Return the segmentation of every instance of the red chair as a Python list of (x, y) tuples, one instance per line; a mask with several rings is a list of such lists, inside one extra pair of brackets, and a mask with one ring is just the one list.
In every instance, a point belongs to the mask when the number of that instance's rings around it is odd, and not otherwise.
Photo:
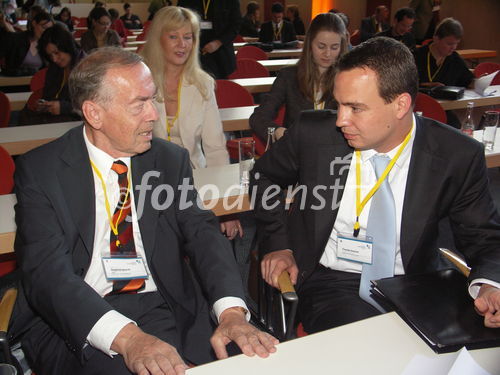
[(76, 38), (81, 38), (83, 34), (87, 32), (87, 30), (79, 29), (78, 29), (74, 31), (73, 36), (76, 40)]
[(143, 48), (144, 48), (144, 44), (141, 44), (137, 46), (136, 53), (139, 54), (140, 54)]
[(424, 46), (430, 44), (433, 40), (434, 39), (430, 38), (428, 39), (427, 39), (423, 41), (422, 40), (421, 46)]
[(359, 44), (360, 42), (361, 35), (359, 29), (356, 29), (350, 36), (350, 42), (352, 46), (355, 46)]
[(79, 20), (78, 27), (88, 27), (87, 22), (87, 18), (85, 17), (80, 17)]
[(143, 23), (143, 32), (146, 32), (146, 34), (148, 30), (152, 22), (153, 21), (148, 20), (147, 21)]
[(40, 90), (33, 91), (30, 96), (27, 102), (27, 108), (33, 111), (36, 111), (38, 107), (38, 101), (42, 98), (43, 90), (44, 89), (38, 89)]
[(143, 31), (142, 33), (137, 36), (136, 41), (145, 41), (147, 37), (147, 35), (146, 31)]
[(3, 127), (7, 127), (10, 119), (11, 111), (11, 106), (9, 98), (2, 92), (0, 92), (0, 128)]
[(34, 74), (30, 82), (30, 90), (32, 91), (36, 91), (44, 88), (45, 83), (45, 79), (48, 68), (43, 68)]
[(243, 58), (249, 58), (255, 60), (267, 60), (268, 58), (267, 53), (259, 48), (254, 46), (242, 46), (237, 52), (236, 56), (237, 60)]
[(242, 36), (238, 34), (233, 41), (233, 43), (244, 43), (245, 41)]
[(257, 61), (253, 59), (247, 58), (238, 58), (237, 61), (237, 69), (232, 74), (228, 76), (228, 79), (255, 78), (262, 77), (269, 77), (269, 71), (261, 64)]
[(446, 123), (447, 119), (446, 113), (439, 103), (433, 98), (427, 95), (422, 93), (418, 93), (417, 96), (415, 105), (414, 110), (416, 112), (422, 112), (423, 116), (436, 120), (443, 123)]
[(483, 62), (479, 64), (474, 68), (474, 74), (476, 78), (478, 78), (484, 75), (492, 73), (496, 71), (500, 70), (500, 64), (493, 62)]
[(13, 179), (15, 167), (14, 161), (7, 151), (2, 147), (0, 145), (0, 195), (8, 194), (12, 193), (14, 185), (14, 179)]

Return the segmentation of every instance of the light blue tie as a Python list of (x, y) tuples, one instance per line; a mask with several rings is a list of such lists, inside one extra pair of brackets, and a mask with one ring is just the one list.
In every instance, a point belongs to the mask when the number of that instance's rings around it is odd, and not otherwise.
[[(367, 231), (367, 236), (373, 237), (373, 249), (372, 264), (363, 264), (359, 293), (361, 298), (375, 307), (382, 312), (386, 312), (370, 295), (371, 280), (394, 276), (395, 251), (396, 247), (396, 217), (394, 200), (387, 176), (371, 199), (371, 204), (368, 218)], [(371, 159), (377, 179), (382, 175), (391, 159), (385, 155), (374, 155)]]

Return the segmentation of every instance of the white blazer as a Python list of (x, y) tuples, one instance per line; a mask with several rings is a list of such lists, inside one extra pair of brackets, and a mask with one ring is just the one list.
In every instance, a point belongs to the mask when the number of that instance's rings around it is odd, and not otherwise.
[[(202, 168), (229, 164), (229, 156), (226, 147), (226, 139), (224, 135), (218, 107), (216, 101), (213, 81), (206, 82), (209, 96), (208, 100), (204, 100), (200, 92), (194, 85), (190, 85), (183, 79), (181, 91), (180, 115), (176, 121), (175, 126), (179, 127), (179, 132), (182, 143), (181, 145), (189, 151), (190, 158), (193, 168)], [(154, 124), (153, 133), (155, 137), (167, 139), (165, 103), (154, 101), (155, 105), (159, 115), (159, 119)]]

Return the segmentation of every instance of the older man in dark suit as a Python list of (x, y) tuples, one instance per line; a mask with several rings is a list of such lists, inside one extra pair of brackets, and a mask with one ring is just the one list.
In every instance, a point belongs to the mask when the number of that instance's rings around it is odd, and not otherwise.
[[(214, 215), (198, 206), (187, 151), (170, 143), (152, 138), (152, 122), (158, 117), (152, 101), (156, 90), (150, 71), (138, 55), (114, 48), (103, 48), (84, 59), (72, 72), (69, 83), (75, 108), (80, 110), (85, 120), (84, 125), (70, 131), (61, 138), (21, 156), (16, 169), (16, 221), (18, 229), (16, 248), (20, 261), (24, 291), (20, 317), (28, 320), (22, 345), (36, 374), (66, 374), (185, 373), (185, 362), (202, 363), (214, 359), (210, 339), (217, 358), (227, 357), (225, 344), (235, 340), (245, 354), (265, 356), (274, 350), (275, 339), (257, 330), (246, 321), (246, 309), (241, 281), (227, 241), (219, 232)], [(210, 318), (211, 309), (219, 324), (216, 329)]]
[[(270, 284), (276, 287), (278, 275), (287, 270), (298, 287), (300, 317), (306, 332), (315, 332), (379, 314), (383, 310), (369, 293), (370, 280), (404, 274), (415, 274), (436, 270), (444, 266), (437, 245), (439, 220), (449, 218), (458, 250), (464, 254), (471, 268), (469, 292), (487, 327), (500, 327), (500, 219), (489, 192), (484, 150), (481, 144), (450, 127), (429, 119), (414, 116), (412, 110), (417, 91), (417, 72), (412, 55), (407, 47), (391, 38), (381, 37), (368, 40), (340, 59), (333, 94), (338, 103), (338, 115), (333, 111), (304, 111), (301, 118), (255, 165), (251, 188), (257, 188), (256, 215), (260, 224), (263, 278)], [(284, 212), (287, 200), (275, 191), (287, 187), (290, 192), (297, 185), (297, 192), (289, 215)]]

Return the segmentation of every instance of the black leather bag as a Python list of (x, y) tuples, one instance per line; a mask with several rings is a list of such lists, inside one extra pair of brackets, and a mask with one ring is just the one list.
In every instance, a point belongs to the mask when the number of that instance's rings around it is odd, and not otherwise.
[(449, 100), (454, 100), (461, 99), (463, 96), (465, 88), (464, 87), (450, 86), (437, 86), (430, 88), (426, 88), (420, 87), (419, 91), (428, 95), (436, 99)]

